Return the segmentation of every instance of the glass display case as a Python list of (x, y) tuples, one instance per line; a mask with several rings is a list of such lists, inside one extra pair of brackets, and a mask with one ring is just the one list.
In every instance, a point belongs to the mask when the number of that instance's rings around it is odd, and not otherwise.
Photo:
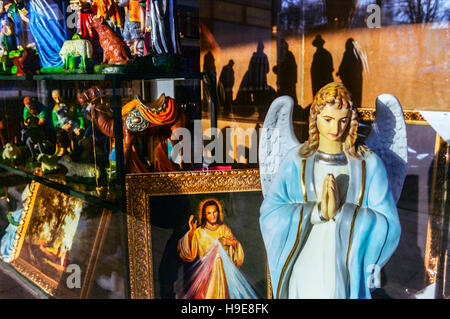
[[(342, 82), (350, 93), (359, 124), (355, 143), (363, 144), (375, 129), (377, 121), (377, 98), (390, 93), (400, 105), (404, 127), (406, 138), (405, 177), (396, 203), (401, 231), (397, 248), (383, 268), (374, 271), (370, 297), (383, 299), (448, 298), (450, 289), (448, 253), (449, 239), (449, 160), (450, 156), (447, 53), (440, 47), (448, 36), (449, 8), (447, 2), (431, 1), (225, 0), (115, 1), (30, 0), (0, 3), (0, 18), (7, 27), (22, 22), (25, 32), (7, 33), (7, 28), (0, 31), (0, 265), (43, 298), (216, 298), (276, 298), (260, 221), (260, 210), (265, 198), (262, 149), (270, 119), (269, 110), (278, 97), (290, 96), (293, 114), (284, 115), (284, 133), (291, 130), (302, 146), (313, 136), (310, 113), (317, 92), (328, 83)], [(216, 242), (208, 263), (202, 263), (204, 251), (189, 252), (193, 230), (205, 227), (207, 201), (218, 210), (220, 228), (229, 231), (226, 253)], [(217, 285), (209, 290), (209, 273), (220, 274), (229, 285)], [(53, 40), (44, 46), (41, 40), (51, 33)], [(199, 283), (204, 292), (192, 289), (192, 282)], [(209, 241), (196, 234), (199, 246)], [(45, 8), (61, 14), (46, 16)], [(29, 22), (14, 19), (29, 14)], [(40, 68), (33, 67), (38, 52)], [(224, 259), (225, 267), (211, 260)], [(23, 35), (36, 39), (34, 46)]]
[[(125, 297), (127, 284), (126, 237), (124, 230), (125, 199), (125, 174), (136, 172), (154, 172), (168, 170), (183, 170), (181, 166), (169, 161), (168, 144), (174, 123), (189, 130), (195, 121), (201, 118), (201, 106), (200, 91), (203, 75), (199, 73), (181, 74), (120, 75), (38, 75), (31, 77), (19, 77), (3, 76), (0, 89), (2, 98), (1, 116), (2, 130), (2, 189), (5, 205), (4, 214), (10, 219), (14, 216), (18, 225), (17, 235), (19, 239), (10, 247), (12, 251), (11, 265), (50, 296), (68, 298), (73, 297), (114, 298)], [(127, 128), (127, 114), (123, 112), (123, 107), (137, 102), (141, 105), (151, 105), (175, 108), (177, 120), (168, 118), (167, 125), (151, 126), (136, 134)], [(56, 106), (66, 105), (73, 108), (80, 130), (80, 134), (54, 126), (38, 131), (41, 135), (35, 136), (25, 116), (30, 109), (53, 125), (57, 114)], [(66, 273), (68, 265), (86, 265), (95, 268), (81, 269), (83, 284), (79, 291), (66, 291), (60, 287), (70, 273)], [(98, 103), (84, 103), (80, 96), (86, 97), (90, 94), (98, 94)], [(34, 231), (45, 237), (44, 227), (53, 227), (47, 238), (35, 238)], [(61, 257), (61, 240), (63, 236), (68, 257)], [(72, 234), (59, 234), (54, 228), (71, 229)], [(25, 208), (25, 215), (18, 216), (8, 214)], [(127, 148), (133, 152), (133, 158), (124, 158)], [(55, 216), (43, 222), (41, 213)], [(113, 285), (115, 290), (102, 290), (102, 286)], [(126, 161), (140, 164), (126, 166)], [(57, 260), (52, 262), (43, 252)], [(103, 266), (107, 273), (99, 275)], [(45, 262), (54, 267), (58, 272), (48, 267)], [(51, 205), (52, 199), (61, 204)], [(57, 222), (60, 215), (66, 218)], [(55, 247), (55, 238), (60, 245)], [(130, 138), (132, 143), (124, 145)], [(28, 255), (22, 256), (26, 248)]]

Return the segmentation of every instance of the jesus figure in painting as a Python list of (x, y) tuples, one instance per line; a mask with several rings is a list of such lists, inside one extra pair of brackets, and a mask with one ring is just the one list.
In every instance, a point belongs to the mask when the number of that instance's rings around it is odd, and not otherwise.
[(226, 299), (230, 298), (230, 286), (227, 280), (227, 269), (240, 267), (244, 260), (244, 253), (241, 244), (233, 235), (230, 228), (223, 223), (222, 206), (215, 200), (208, 200), (203, 203), (199, 216), (200, 222), (200, 227), (198, 227), (193, 215), (190, 216), (189, 222), (189, 231), (178, 241), (178, 252), (181, 259), (186, 262), (193, 262), (198, 256), (199, 260), (193, 273), (189, 287), (183, 298), (198, 299)]

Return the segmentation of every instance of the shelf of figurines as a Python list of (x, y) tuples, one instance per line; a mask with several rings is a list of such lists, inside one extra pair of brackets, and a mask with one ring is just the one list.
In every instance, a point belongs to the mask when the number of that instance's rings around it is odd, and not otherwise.
[(50, 74), (28, 75), (20, 76), (0, 74), (0, 81), (4, 80), (9, 81), (11, 80), (16, 81), (43, 81), (47, 80), (66, 81), (120, 81), (143, 80), (170, 79), (202, 79), (204, 74), (205, 73), (160, 73), (151, 72), (147, 73), (139, 73), (117, 74), (118, 73), (105, 74)]
[[(83, 173), (83, 177), (68, 173), (67, 169), (62, 165), (54, 165), (52, 168), (50, 163), (41, 159), (41, 162), (33, 161), (29, 159), (23, 162), (14, 163), (1, 158), (0, 161), (0, 174), (2, 174), (2, 170), (27, 179), (38, 182), (42, 184), (100, 207), (108, 209), (112, 211), (120, 211), (121, 207), (120, 203), (123, 189), (123, 186), (117, 183), (115, 172), (115, 165), (111, 165), (107, 168), (95, 167), (91, 165), (88, 169), (94, 172), (90, 176)], [(76, 162), (71, 164), (81, 166)], [(82, 167), (76, 169), (82, 169), (86, 170), (86, 168)], [(68, 157), (65, 161), (70, 161)]]

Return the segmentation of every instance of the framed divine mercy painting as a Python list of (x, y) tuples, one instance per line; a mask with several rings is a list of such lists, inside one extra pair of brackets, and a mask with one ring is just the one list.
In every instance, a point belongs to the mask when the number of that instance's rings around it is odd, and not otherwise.
[(242, 170), (136, 174), (126, 176), (128, 238), (130, 274), (130, 292), (132, 298), (201, 299), (236, 299), (267, 298), (270, 290), (265, 249), (259, 226), (259, 211), (263, 199), (259, 179), (259, 171), (255, 169)]
[(93, 284), (96, 267), (110, 221), (111, 215), (110, 211), (92, 205), (82, 200), (36, 182), (32, 182), (17, 231), (13, 254), (12, 266), (48, 294), (57, 298), (88, 298)]

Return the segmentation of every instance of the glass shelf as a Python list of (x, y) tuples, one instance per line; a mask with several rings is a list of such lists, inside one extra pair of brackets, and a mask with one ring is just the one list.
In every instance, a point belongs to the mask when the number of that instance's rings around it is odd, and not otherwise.
[(52, 299), (52, 297), (47, 294), (42, 290), (35, 285), (28, 279), (21, 274), (13, 267), (11, 265), (0, 260), (0, 267), (2, 268), (3, 272), (7, 273), (8, 276), (13, 276), (17, 281), (21, 283), (20, 285), (22, 286), (26, 286), (30, 292), (31, 290), (33, 294), (36, 298), (43, 299)]
[(23, 166), (19, 167), (12, 167), (4, 163), (0, 163), (0, 169), (6, 170), (14, 174), (40, 183), (45, 185), (93, 204), (110, 210), (114, 212), (120, 212), (123, 208), (120, 206), (123, 188), (121, 185), (115, 182), (105, 185), (100, 185), (97, 192), (95, 181), (91, 183), (81, 183), (73, 181), (61, 174), (51, 174), (43, 176), (39, 176)]
[(165, 79), (202, 79), (204, 73), (149, 73), (135, 74), (132, 73), (128, 74), (47, 74), (23, 76), (4, 75), (0, 75), (0, 81), (4, 80), (25, 81), (41, 81), (45, 80), (64, 81), (101, 81), (112, 80), (121, 81), (142, 80)]

